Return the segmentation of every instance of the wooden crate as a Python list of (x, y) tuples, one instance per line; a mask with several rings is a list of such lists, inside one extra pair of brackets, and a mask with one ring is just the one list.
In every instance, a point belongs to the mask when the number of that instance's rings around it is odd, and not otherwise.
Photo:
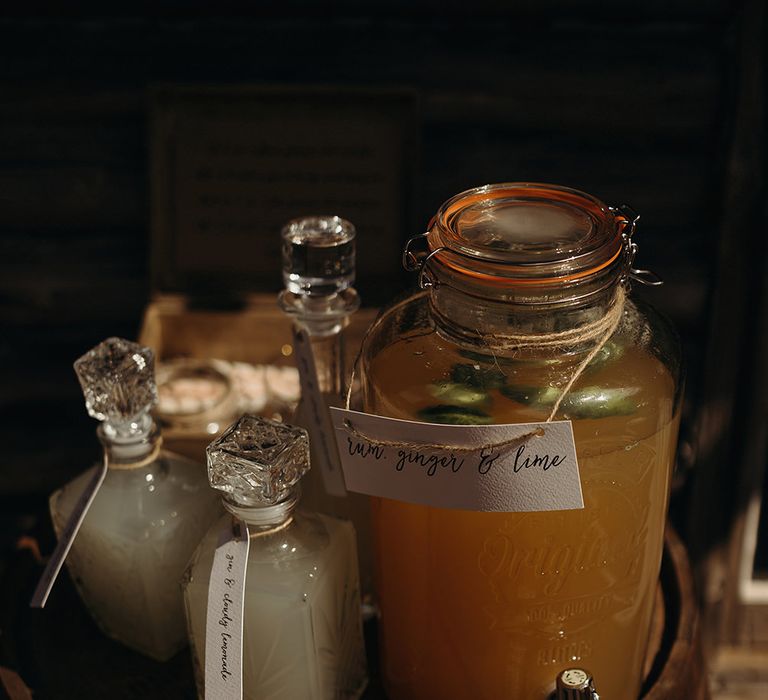
[[(234, 310), (199, 309), (191, 305), (189, 299), (182, 295), (162, 295), (149, 304), (145, 311), (139, 338), (139, 342), (152, 348), (159, 362), (181, 358), (200, 360), (213, 359), (262, 365), (293, 365), (291, 320), (279, 309), (274, 295), (263, 294), (250, 296), (242, 307)], [(199, 461), (204, 460), (204, 448), (216, 435), (202, 430), (196, 433), (166, 427), (163, 432), (165, 443), (169, 449)], [(355, 314), (344, 334), (346, 367), (351, 370), (366, 330), (377, 314), (376, 309), (362, 309)]]

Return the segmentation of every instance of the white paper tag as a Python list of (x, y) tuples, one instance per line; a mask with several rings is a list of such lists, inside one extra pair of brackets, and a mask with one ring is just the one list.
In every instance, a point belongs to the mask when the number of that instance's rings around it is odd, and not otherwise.
[[(571, 421), (479, 426), (463, 426), (421, 423), (332, 408), (331, 413), (347, 487), (351, 491), (435, 507), (480, 511), (519, 512), (580, 509), (584, 507)], [(451, 450), (451, 446), (462, 448), (476, 447), (475, 451)], [(440, 449), (419, 446), (426, 444), (446, 445)], [(522, 437), (519, 442), (508, 442)]]
[(221, 534), (214, 556), (209, 585), (206, 627), (205, 680), (205, 700), (237, 700), (242, 698), (243, 691), (242, 672), (244, 603), (246, 576), (250, 539), (246, 523), (233, 518)]
[(37, 585), (30, 603), (30, 607), (37, 608), (44, 608), (51, 591), (80, 528), (108, 472), (108, 463), (106, 459), (97, 467), (94, 475), (78, 499), (63, 530), (60, 535), (56, 546)]
[(319, 455), (319, 465), (314, 461), (311, 467), (320, 468), (326, 492), (330, 495), (340, 497), (346, 496), (347, 492), (337, 449), (333, 436), (333, 427), (326, 402), (318, 384), (316, 367), (309, 337), (306, 331), (294, 326), (293, 331), (293, 340), (296, 363), (300, 378), (301, 388), (310, 441), (313, 448)]

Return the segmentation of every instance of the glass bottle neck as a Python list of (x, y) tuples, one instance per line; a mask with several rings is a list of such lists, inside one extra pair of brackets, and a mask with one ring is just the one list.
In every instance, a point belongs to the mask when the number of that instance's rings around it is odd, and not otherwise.
[(272, 505), (238, 503), (225, 497), (222, 502), (227, 511), (248, 524), (250, 532), (255, 533), (269, 531), (287, 524), (292, 518), (300, 497), (300, 487), (296, 486), (282, 501)]
[(342, 396), (344, 392), (344, 338), (343, 333), (341, 331), (329, 336), (309, 336), (315, 363), (319, 388), (323, 394), (331, 396)]
[(158, 459), (162, 441), (160, 432), (153, 420), (147, 415), (147, 420), (129, 435), (117, 433), (106, 424), (99, 425), (97, 434), (102, 444), (106, 459), (113, 468), (127, 470), (147, 465)]
[(343, 330), (348, 325), (350, 316), (359, 306), (359, 298), (354, 289), (350, 287), (342, 292), (329, 295), (312, 296), (293, 293), (287, 290), (281, 293), (279, 300), (282, 309), (294, 318), (294, 322), (308, 333), (312, 348), (320, 390), (326, 395), (342, 396), (345, 388), (344, 355), (344, 342)]

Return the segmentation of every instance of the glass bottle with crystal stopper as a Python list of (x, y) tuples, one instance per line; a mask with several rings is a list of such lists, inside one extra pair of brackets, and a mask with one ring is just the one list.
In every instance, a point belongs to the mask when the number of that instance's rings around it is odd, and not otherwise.
[(192, 559), (183, 582), (189, 634), (200, 698), (205, 688), (206, 619), (211, 568), (222, 531), (232, 528), (233, 517), (248, 524), (250, 543), (246, 568), (243, 623), (243, 695), (246, 700), (269, 697), (273, 700), (343, 700), (360, 697), (367, 681), (360, 612), (360, 598), (354, 526), (350, 522), (326, 516), (295, 511), (300, 493), (299, 480), (311, 468), (307, 433), (303, 429), (246, 414), (207, 448), (210, 486), (222, 493), (224, 506), (228, 512), (205, 536)]
[[(347, 386), (344, 368), (344, 330), (352, 313), (359, 308), (359, 296), (352, 286), (355, 278), (355, 228), (350, 222), (336, 216), (320, 216), (296, 219), (287, 223), (282, 230), (282, 251), (284, 289), (279, 298), (280, 307), (294, 319), (295, 324), (306, 331), (309, 337), (316, 368), (319, 388), (328, 406), (340, 406), (344, 404)], [(369, 500), (367, 496), (346, 492), (342, 477), (328, 465), (326, 456), (312, 436), (307, 397), (302, 397), (291, 423), (309, 429), (312, 469), (303, 482), (303, 503), (308, 509), (350, 519), (354, 525), (358, 535), (360, 569), (364, 596), (371, 592), (373, 571)]]
[[(118, 338), (109, 338), (78, 359), (74, 366), (85, 396), (88, 413), (101, 422), (98, 433), (109, 469), (67, 556), (67, 564), (82, 600), (103, 633), (157, 660), (167, 660), (186, 644), (183, 603), (178, 583), (197, 542), (220, 512), (220, 506), (207, 487), (203, 466), (163, 450), (160, 434), (149, 413), (158, 398), (154, 378), (154, 355), (149, 348)], [(50, 497), (50, 510), (56, 534), (60, 536), (77, 501), (94, 474), (95, 467), (77, 477)]]

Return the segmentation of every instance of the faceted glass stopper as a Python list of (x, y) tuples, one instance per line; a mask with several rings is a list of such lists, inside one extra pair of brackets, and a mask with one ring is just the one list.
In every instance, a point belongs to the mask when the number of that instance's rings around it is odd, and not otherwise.
[(119, 432), (131, 431), (131, 426), (136, 426), (158, 400), (154, 376), (154, 356), (152, 350), (133, 342), (113, 337), (104, 341), (82, 356), (73, 364), (84, 394), (88, 412), (91, 416), (112, 426)]
[(284, 499), (310, 467), (308, 434), (304, 429), (246, 414), (207, 447), (207, 457), (209, 481), (212, 487), (225, 493), (235, 502), (244, 505), (273, 505)]
[(291, 221), (282, 229), (282, 242), (283, 278), (286, 288), (294, 294), (325, 295), (342, 292), (354, 283), (355, 273), (355, 228), (351, 223), (337, 216), (320, 216), (302, 218)]

